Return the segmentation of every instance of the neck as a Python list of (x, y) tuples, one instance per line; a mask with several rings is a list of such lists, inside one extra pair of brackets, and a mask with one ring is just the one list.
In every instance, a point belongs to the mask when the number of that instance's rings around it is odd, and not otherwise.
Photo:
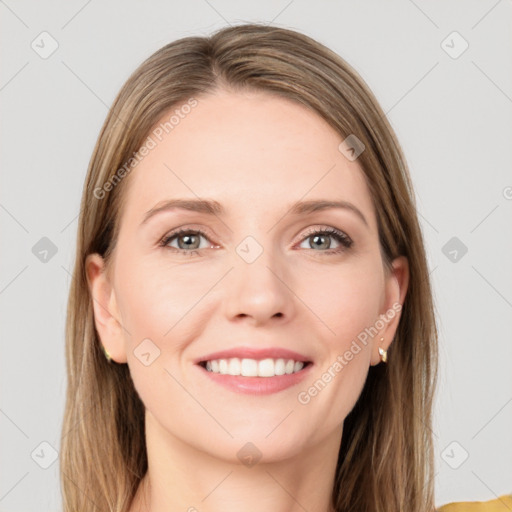
[(223, 510), (222, 512), (271, 510), (275, 512), (333, 512), (331, 499), (341, 435), (340, 431), (335, 431), (330, 438), (323, 440), (321, 445), (312, 445), (289, 457), (246, 465), (241, 463), (236, 456), (237, 449), (233, 450), (234, 458), (220, 459), (181, 441), (157, 424), (153, 416), (146, 411), (146, 439), (148, 459), (148, 471), (139, 486), (129, 512), (167, 512), (172, 509), (190, 512), (203, 512)]

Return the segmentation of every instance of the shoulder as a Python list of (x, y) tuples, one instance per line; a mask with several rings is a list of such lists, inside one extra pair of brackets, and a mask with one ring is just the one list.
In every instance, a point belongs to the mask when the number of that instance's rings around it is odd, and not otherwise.
[(512, 510), (512, 494), (510, 495), (505, 495), (493, 500), (482, 502), (455, 502), (444, 505), (437, 509), (437, 512), (508, 512)]

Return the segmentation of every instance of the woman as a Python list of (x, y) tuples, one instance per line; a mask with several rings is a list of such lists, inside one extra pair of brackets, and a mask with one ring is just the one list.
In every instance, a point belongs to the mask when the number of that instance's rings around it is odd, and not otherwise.
[(394, 132), (369, 88), (346, 62), (329, 49), (299, 32), (262, 25), (249, 24), (225, 28), (209, 37), (189, 37), (167, 44), (144, 62), (125, 83), (108, 114), (92, 156), (83, 193), (74, 273), (67, 314), (67, 399), (61, 446), (61, 479), (65, 511), (266, 510), (433, 512), (434, 504), (432, 413), (437, 367), (437, 334), (429, 274), (408, 168)]

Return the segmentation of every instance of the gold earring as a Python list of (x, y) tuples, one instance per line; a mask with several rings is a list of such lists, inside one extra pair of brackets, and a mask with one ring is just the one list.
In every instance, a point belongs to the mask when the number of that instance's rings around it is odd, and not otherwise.
[[(381, 347), (379, 347), (379, 353), (381, 357), (382, 362), (387, 363), (387, 350), (385, 350)], [(380, 340), (381, 342), (384, 341), (384, 338), (381, 338)]]
[(111, 356), (102, 343), (101, 346), (105, 355), (106, 358), (109, 363), (112, 361), (112, 357)]

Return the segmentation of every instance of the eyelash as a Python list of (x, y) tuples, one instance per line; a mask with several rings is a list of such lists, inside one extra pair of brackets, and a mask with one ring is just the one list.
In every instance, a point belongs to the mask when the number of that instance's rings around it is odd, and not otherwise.
[[(313, 235), (324, 234), (330, 235), (334, 238), (341, 244), (342, 248), (331, 249), (323, 251), (314, 251), (326, 254), (338, 254), (351, 248), (353, 241), (344, 233), (334, 228), (324, 228), (322, 229), (314, 228), (307, 232), (300, 242), (302, 242)], [(207, 239), (208, 239), (208, 235), (203, 231), (199, 229), (195, 230), (185, 228), (181, 228), (167, 235), (160, 241), (159, 246), (169, 249), (174, 252), (189, 256), (197, 255), (201, 256), (200, 252), (203, 249), (183, 250), (168, 246), (169, 242), (180, 235), (185, 234), (201, 235)]]

